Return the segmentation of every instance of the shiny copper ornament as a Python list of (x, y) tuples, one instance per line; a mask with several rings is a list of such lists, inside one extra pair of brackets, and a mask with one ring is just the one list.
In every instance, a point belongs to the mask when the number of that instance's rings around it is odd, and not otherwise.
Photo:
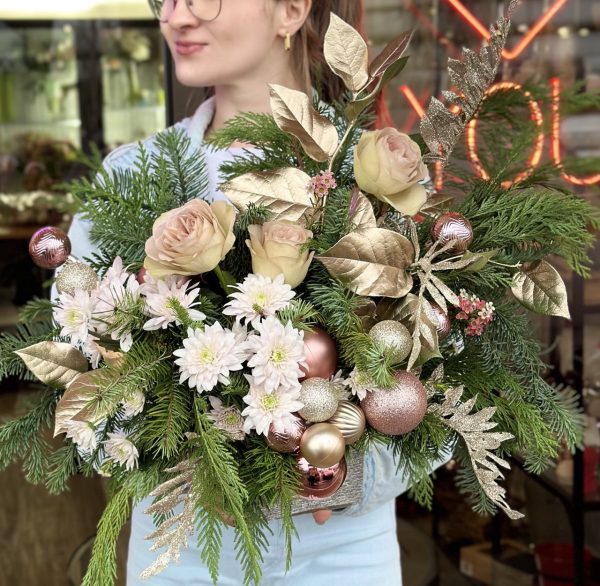
[(29, 253), (34, 263), (38, 266), (45, 269), (56, 269), (67, 261), (71, 252), (71, 246), (70, 239), (64, 231), (58, 228), (47, 226), (35, 232), (29, 242)]
[(308, 368), (301, 367), (306, 376), (299, 380), (315, 377), (320, 377), (326, 379), (331, 378), (337, 370), (338, 366), (338, 354), (336, 346), (333, 340), (326, 331), (317, 327), (311, 332), (305, 333), (304, 340), (304, 348), (305, 356)]
[(299, 400), (305, 405), (298, 413), (306, 422), (312, 423), (325, 421), (332, 417), (337, 410), (339, 399), (339, 395), (338, 391), (334, 385), (326, 379), (318, 377), (315, 377), (306, 379), (301, 383), (300, 396)]
[(145, 281), (147, 270), (143, 267), (141, 267), (137, 273), (136, 278), (138, 282), (138, 283), (143, 284)]
[(344, 437), (346, 445), (351, 445), (360, 439), (365, 431), (366, 423), (365, 415), (360, 407), (346, 400), (339, 401), (338, 410), (328, 422), (338, 428)]
[(448, 212), (441, 215), (434, 224), (432, 230), (432, 235), (434, 240), (438, 241), (442, 246), (454, 239), (455, 243), (450, 250), (453, 252), (463, 252), (468, 249), (473, 240), (473, 230), (469, 220), (462, 215), (456, 212)]
[(301, 473), (302, 477), (302, 489), (299, 495), (304, 498), (317, 500), (330, 497), (337, 492), (344, 482), (347, 474), (347, 466), (344, 458), (338, 463), (326, 468), (320, 468), (313, 466), (303, 457), (298, 457), (297, 462), (297, 466)]
[(98, 276), (90, 266), (80, 262), (68, 262), (62, 269), (57, 276), (55, 281), (57, 288), (60, 293), (68, 293), (72, 295), (78, 290), (83, 290), (89, 292), (93, 291), (98, 285)]
[(326, 468), (338, 463), (344, 457), (345, 449), (345, 441), (343, 435), (337, 427), (329, 423), (319, 423), (308, 427), (302, 437), (300, 443), (300, 453), (310, 464), (319, 468)]
[(427, 410), (427, 394), (424, 387), (416, 376), (406, 371), (398, 371), (395, 375), (396, 383), (393, 387), (369, 391), (365, 399), (360, 403), (369, 425), (380, 432), (389, 435), (399, 435), (411, 432), (423, 419)]
[(436, 328), (439, 340), (446, 338), (449, 334), (451, 330), (451, 321), (449, 316), (443, 312), (439, 305), (431, 302), (431, 307), (436, 319)]
[(277, 429), (273, 423), (270, 425), (267, 437), (267, 444), (274, 450), (281, 453), (293, 453), (299, 449), (301, 438), (306, 429), (306, 425), (301, 418), (294, 416), (293, 420), (282, 429)]
[(377, 323), (370, 329), (369, 334), (373, 341), (382, 347), (393, 352), (394, 363), (399, 363), (406, 359), (409, 355), (413, 347), (412, 337), (408, 329), (400, 322), (393, 320), (384, 320)]

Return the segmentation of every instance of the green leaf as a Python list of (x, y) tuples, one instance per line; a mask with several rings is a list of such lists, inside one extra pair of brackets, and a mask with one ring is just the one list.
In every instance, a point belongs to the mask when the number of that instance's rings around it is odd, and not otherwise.
[(477, 252), (466, 251), (461, 260), (468, 260), (472, 259), (472, 263), (466, 267), (461, 270), (468, 272), (477, 272), (484, 268), (490, 259), (498, 253), (498, 249), (494, 249), (489, 251)]

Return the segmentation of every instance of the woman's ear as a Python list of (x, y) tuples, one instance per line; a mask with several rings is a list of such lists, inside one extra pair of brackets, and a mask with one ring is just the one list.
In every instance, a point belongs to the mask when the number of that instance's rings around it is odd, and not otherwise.
[(279, 31), (280, 36), (284, 37), (288, 34), (293, 35), (301, 28), (308, 17), (312, 7), (313, 0), (279, 0), (277, 8), (279, 12)]

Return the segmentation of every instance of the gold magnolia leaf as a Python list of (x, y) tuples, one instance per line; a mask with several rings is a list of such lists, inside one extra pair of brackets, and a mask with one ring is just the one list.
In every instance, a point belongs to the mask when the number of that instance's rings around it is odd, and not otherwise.
[(280, 129), (295, 136), (299, 140), (307, 154), (316, 161), (321, 162), (327, 161), (334, 155), (339, 141), (337, 131), (333, 124), (315, 110), (309, 98), (305, 93), (274, 84), (270, 84), (270, 102), (273, 116)]
[(348, 288), (358, 295), (399, 298), (404, 296), (411, 289), (413, 281), (406, 269), (414, 262), (414, 250), (409, 240), (400, 234), (386, 229), (369, 228), (354, 231), (340, 239), (336, 244), (318, 258), (332, 275), (345, 283)]
[(84, 355), (78, 350), (69, 344), (60, 342), (44, 341), (15, 352), (24, 362), (30, 371), (42, 382), (50, 386), (59, 387), (65, 387), (79, 374), (88, 371), (88, 363)]
[(370, 65), (368, 70), (371, 77), (374, 78), (381, 76), (389, 67), (395, 63), (402, 57), (409, 45), (413, 35), (413, 30), (406, 31), (391, 40), (379, 54), (373, 60)]
[(351, 219), (357, 230), (376, 227), (377, 223), (372, 204), (366, 196), (357, 189), (352, 195), (350, 209)]
[(558, 271), (548, 263), (542, 260), (534, 263), (516, 273), (513, 278), (511, 289), (516, 298), (528, 309), (534, 312), (545, 315), (561, 316), (570, 319), (570, 315), (567, 300), (567, 293), (565, 285)]
[(237, 177), (221, 186), (223, 192), (236, 207), (243, 211), (251, 203), (260, 206), (266, 206), (273, 214), (272, 220), (283, 219), (297, 222), (312, 206), (309, 188), (311, 180), (310, 176), (298, 169), (289, 167), (272, 171), (249, 173)]
[(55, 412), (55, 420), (54, 437), (67, 431), (68, 423), (73, 420), (83, 420), (94, 421), (95, 417), (86, 418), (79, 417), (82, 413), (97, 394), (98, 392), (98, 386), (93, 377), (96, 371), (90, 371), (76, 376), (70, 384), (58, 403)]
[(376, 310), (376, 305), (374, 301), (367, 298), (361, 299), (362, 303), (355, 309), (355, 314), (360, 318), (362, 325), (365, 331), (369, 331), (377, 322), (375, 318)]
[(368, 72), (368, 48), (363, 38), (354, 28), (332, 12), (330, 23), (324, 41), (324, 56), (331, 70), (342, 79), (349, 90), (356, 93), (365, 87), (370, 80)]

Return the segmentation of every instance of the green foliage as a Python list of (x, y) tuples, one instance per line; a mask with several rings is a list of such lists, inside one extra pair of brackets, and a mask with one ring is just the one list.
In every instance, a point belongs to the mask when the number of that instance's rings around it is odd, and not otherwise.
[(72, 192), (81, 201), (80, 215), (90, 223), (90, 238), (103, 252), (92, 262), (92, 266), (100, 265), (105, 267), (117, 256), (121, 256), (125, 264), (136, 270), (141, 266), (145, 255), (144, 244), (152, 232), (153, 223), (161, 214), (198, 197), (207, 198), (208, 181), (204, 153), (192, 150), (190, 138), (182, 131), (169, 130), (158, 134), (155, 139), (155, 152), (150, 153), (142, 142), (137, 149), (136, 167), (131, 169), (118, 167), (118, 159), (112, 169), (108, 164), (101, 168), (92, 180), (82, 179), (71, 185)]
[(350, 232), (354, 227), (350, 215), (350, 208), (352, 197), (352, 191), (348, 188), (343, 188), (330, 191), (325, 204), (323, 215), (323, 222), (318, 228), (318, 235), (311, 244), (311, 248), (317, 251), (317, 254), (323, 253), (330, 248), (341, 238)]
[(60, 448), (51, 455), (49, 459), (48, 470), (45, 480), (46, 489), (52, 494), (58, 494), (68, 489), (68, 480), (78, 472), (77, 459), (78, 457), (76, 444), (68, 441), (66, 445)]
[(206, 401), (198, 396), (194, 402), (194, 411), (197, 435), (192, 442), (197, 456), (202, 463), (195, 471), (192, 483), (192, 490), (196, 500), (196, 526), (201, 557), (209, 570), (215, 584), (217, 583), (222, 530), (222, 514), (229, 515), (235, 524), (236, 536), (235, 540), (236, 554), (244, 572), (244, 584), (260, 583), (262, 555), (245, 516), (245, 510), (248, 499), (248, 490), (240, 478), (239, 462), (231, 445), (224, 433), (216, 428), (206, 416)]
[(294, 299), (287, 307), (279, 311), (277, 315), (279, 320), (283, 323), (291, 322), (294, 328), (306, 331), (312, 331), (314, 325), (320, 322), (320, 314), (311, 303), (303, 299)]
[(34, 298), (28, 302), (20, 309), (19, 316), (19, 321), (24, 324), (27, 324), (33, 322), (52, 322), (53, 305), (51, 301), (47, 299)]
[(524, 263), (542, 259), (551, 254), (561, 256), (574, 271), (584, 277), (589, 277), (591, 261), (587, 253), (595, 241), (594, 235), (586, 230), (588, 226), (593, 229), (600, 229), (600, 211), (584, 200), (559, 190), (540, 186), (511, 190), (502, 193), (492, 184), (480, 183), (458, 207), (458, 211), (468, 218), (474, 229), (473, 251), (499, 249), (514, 263)]

